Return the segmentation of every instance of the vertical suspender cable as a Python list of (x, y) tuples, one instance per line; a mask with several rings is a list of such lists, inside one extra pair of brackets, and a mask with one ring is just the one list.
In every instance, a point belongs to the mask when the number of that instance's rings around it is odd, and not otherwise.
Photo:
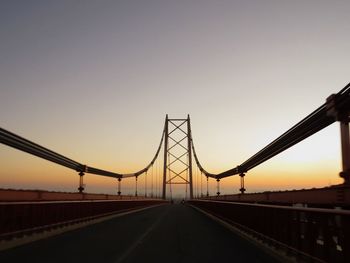
[(145, 177), (145, 197), (147, 197), (147, 172), (146, 170)]
[(153, 190), (153, 181), (154, 177), (153, 179), (154, 175), (154, 168), (152, 164), (151, 171), (151, 197), (153, 198), (154, 195)]
[(206, 177), (207, 181), (207, 191), (206, 196), (209, 197), (209, 177), (208, 176)]
[[(201, 171), (200, 173), (200, 185), (201, 199), (203, 196), (203, 181), (202, 183), (203, 175)], [(197, 166), (198, 170), (199, 170), (199, 169)]]
[(137, 198), (138, 194), (138, 176), (135, 176), (135, 195)]
[(200, 184), (199, 186), (199, 180), (200, 180), (198, 171), (196, 168), (196, 179), (197, 177), (196, 182), (197, 180), (196, 186), (197, 198), (199, 198), (199, 188)]
[(168, 171), (169, 183), (170, 200), (172, 200), (172, 182), (171, 177), (172, 179), (172, 173), (168, 166), (168, 163), (171, 163), (170, 155), (168, 152), (168, 160), (167, 167)]

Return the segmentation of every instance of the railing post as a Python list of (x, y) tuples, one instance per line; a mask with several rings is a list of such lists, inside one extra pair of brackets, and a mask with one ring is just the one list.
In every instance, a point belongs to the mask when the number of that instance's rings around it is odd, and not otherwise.
[(239, 174), (240, 178), (240, 184), (241, 188), (239, 189), (241, 193), (241, 194), (245, 194), (244, 193), (246, 190), (244, 184), (244, 180), (245, 174), (243, 173), (241, 173)]
[(119, 197), (121, 194), (121, 179), (119, 176), (118, 181), (118, 192), (117, 193)]

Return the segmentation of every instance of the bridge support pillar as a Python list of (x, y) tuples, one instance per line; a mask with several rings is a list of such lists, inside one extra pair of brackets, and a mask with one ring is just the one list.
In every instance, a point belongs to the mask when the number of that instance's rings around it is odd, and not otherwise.
[(119, 176), (118, 181), (118, 192), (117, 193), (119, 197), (121, 194), (121, 179)]
[(348, 105), (340, 100), (340, 96), (337, 94), (333, 94), (327, 98), (327, 115), (335, 118), (335, 120), (340, 122), (341, 147), (342, 151), (342, 170), (339, 175), (344, 179), (344, 184), (350, 185), (350, 145), (349, 130), (350, 110)]
[(244, 178), (245, 174), (243, 173), (241, 173), (239, 174), (240, 178), (240, 184), (241, 188), (239, 189), (241, 193), (241, 194), (245, 194), (244, 193), (246, 190), (244, 184)]
[(79, 193), (83, 193), (85, 186), (83, 182), (83, 177), (86, 172), (88, 172), (88, 169), (86, 165), (83, 165), (76, 171), (79, 172), (79, 185), (78, 189)]
[(138, 176), (135, 176), (135, 195), (137, 198), (138, 194)]
[(340, 124), (341, 139), (342, 159), (342, 166), (343, 170), (344, 171), (340, 172), (340, 176), (344, 179), (344, 184), (350, 185), (350, 144), (349, 123), (349, 118), (345, 118), (347, 119), (341, 121)]
[(221, 195), (220, 194), (220, 179), (218, 178), (216, 179), (217, 183), (217, 196)]
[(84, 190), (84, 186), (83, 181), (84, 172), (82, 171), (81, 171), (79, 173), (79, 185), (78, 190), (81, 194)]

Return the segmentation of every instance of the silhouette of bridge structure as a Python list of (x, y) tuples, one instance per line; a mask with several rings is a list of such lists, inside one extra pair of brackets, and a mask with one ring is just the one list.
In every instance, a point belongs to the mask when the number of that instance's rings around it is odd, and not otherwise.
[[(192, 135), (190, 115), (183, 119), (173, 119), (166, 116), (160, 143), (151, 161), (142, 170), (125, 174), (93, 167), (71, 159), (0, 127), (0, 142), (11, 147), (76, 171), (79, 179), (78, 193), (65, 193), (38, 191), (0, 190), (0, 262), (20, 261), (32, 257), (37, 262), (97, 262), (149, 262), (211, 262), (215, 261), (230, 262), (234, 260), (245, 262), (282, 262), (290, 260), (318, 262), (350, 262), (350, 141), (349, 130), (350, 96), (350, 83), (338, 92), (328, 97), (325, 103), (265, 147), (245, 161), (226, 171), (214, 174), (206, 170), (197, 153)], [(344, 184), (317, 189), (256, 193), (246, 193), (245, 177), (250, 170), (335, 122), (340, 122), (342, 169), (339, 174)], [(116, 195), (90, 194), (84, 191), (84, 177), (86, 173), (115, 178), (117, 182)], [(236, 175), (240, 177), (240, 194), (223, 196), (220, 192), (220, 181), (224, 178)], [(182, 183), (186, 190), (186, 204), (173, 204), (173, 187)], [(162, 162), (161, 185), (161, 195), (154, 194), (153, 174), (161, 175), (153, 168)], [(122, 195), (122, 180), (135, 179), (135, 195)], [(138, 177), (152, 175), (151, 189), (145, 184), (144, 195), (139, 194)], [(217, 180), (216, 195), (209, 196), (208, 180)], [(199, 171), (201, 191), (194, 192), (194, 172)], [(58, 245), (63, 251), (52, 256)], [(203, 180), (208, 187), (203, 194)], [(70, 246), (77, 247), (75, 251)]]

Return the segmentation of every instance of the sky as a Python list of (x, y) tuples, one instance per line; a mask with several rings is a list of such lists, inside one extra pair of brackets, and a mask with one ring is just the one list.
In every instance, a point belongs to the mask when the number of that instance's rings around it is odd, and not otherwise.
[[(160, 139), (166, 113), (171, 118), (185, 118), (190, 113), (193, 138), (199, 159), (207, 171), (217, 173), (237, 166), (325, 102), (328, 96), (337, 92), (349, 82), (350, 1), (272, 1), (214, 1), (204, 0), (174, 1), (161, 0), (99, 1), (5, 0), (0, 3), (0, 123), (2, 127), (80, 162), (99, 168), (122, 173), (134, 172), (148, 164), (155, 152)], [(335, 123), (317, 134), (250, 171), (246, 177), (247, 192), (321, 187), (341, 183), (338, 174), (341, 170), (339, 124)], [(76, 191), (78, 181), (76, 172), (0, 144), (0, 188)], [(87, 192), (115, 193), (117, 180), (88, 174), (85, 178)], [(222, 180), (221, 193), (238, 193), (239, 181), (238, 176)], [(133, 193), (134, 179), (123, 182), (123, 193)], [(216, 192), (215, 181), (210, 181), (210, 192)]]

